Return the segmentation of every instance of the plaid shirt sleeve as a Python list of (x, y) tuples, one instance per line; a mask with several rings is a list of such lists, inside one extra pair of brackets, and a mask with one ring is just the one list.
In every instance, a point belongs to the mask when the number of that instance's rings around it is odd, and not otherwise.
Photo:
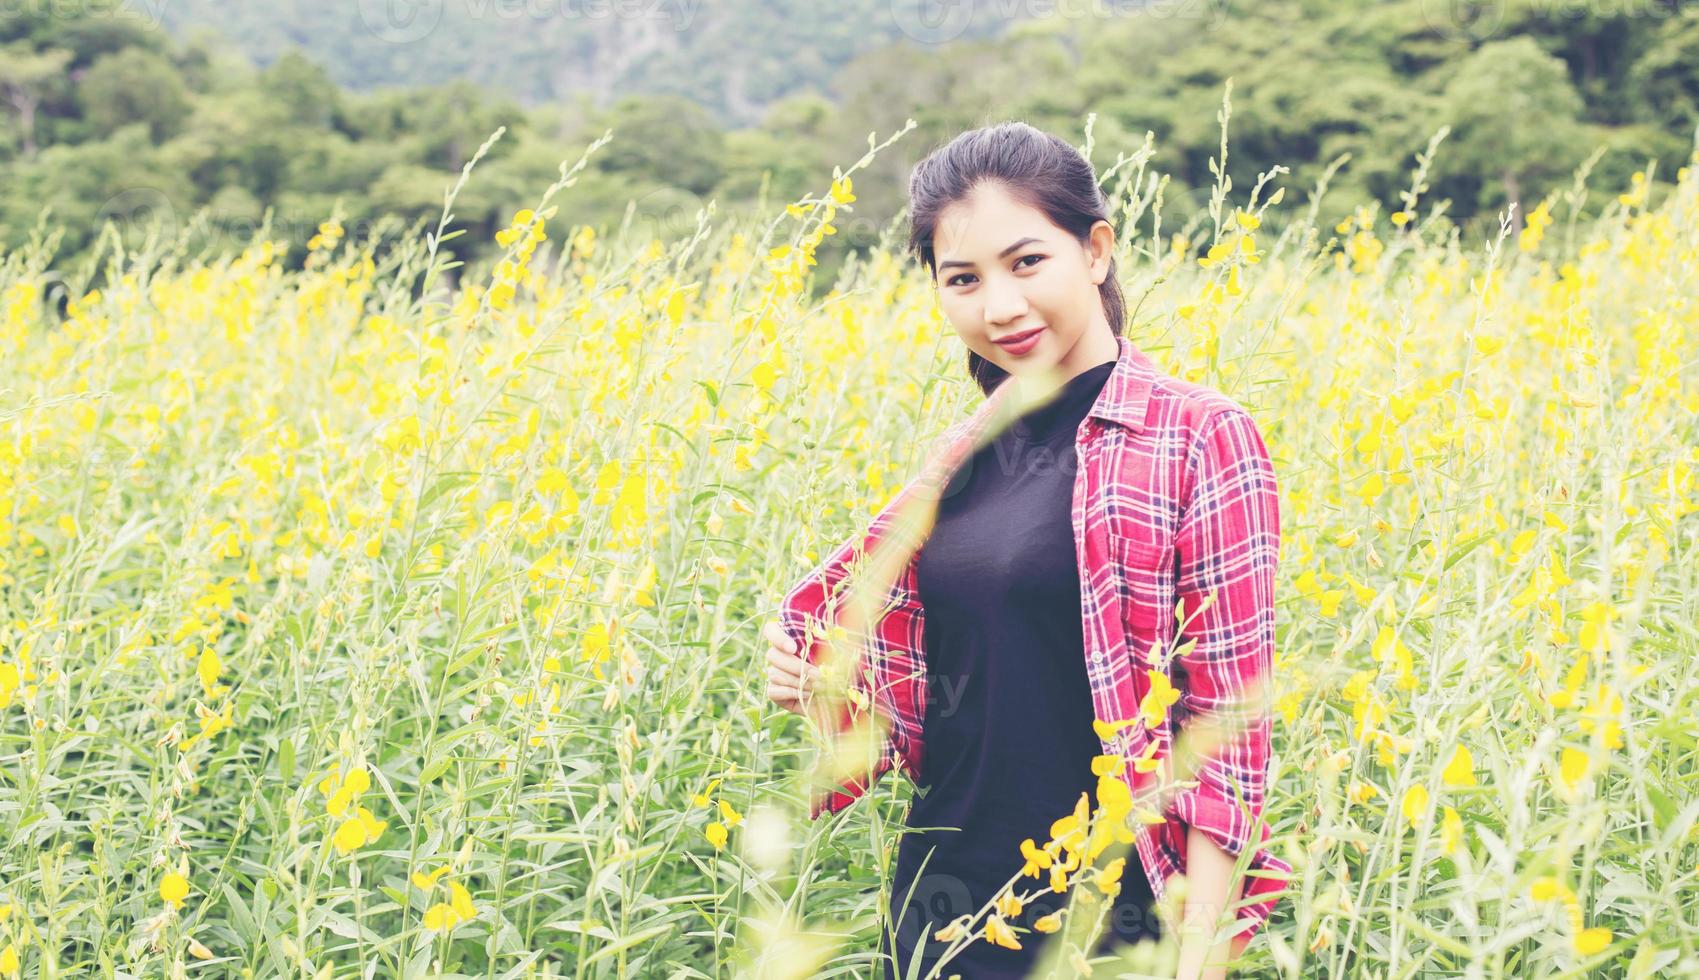
[[(863, 703), (845, 702), (839, 709), (829, 736), (834, 738), (861, 722), (865, 711), (886, 735), (877, 758), (870, 760), (866, 773), (810, 800), (810, 818), (842, 810), (857, 800), (888, 770), (898, 764), (911, 779), (917, 776), (923, 744), (923, 708), (914, 678), (919, 678), (924, 622), (914, 567), (919, 545), (916, 537), (910, 550), (876, 610), (855, 645), (870, 656), (852, 667), (849, 684)], [(929, 507), (927, 499), (919, 499), (928, 475), (939, 478), (946, 451), (972, 423), (971, 419), (953, 424), (929, 445), (922, 474), (909, 482), (871, 521), (867, 530), (840, 544), (817, 568), (791, 588), (780, 602), (779, 619), (808, 662), (818, 664), (829, 648), (823, 634), (837, 624), (854, 573), (880, 546), (902, 547), (905, 532), (924, 534), (930, 522), (916, 514), (917, 525), (902, 520), (906, 507)]]
[[(1196, 782), (1170, 799), (1168, 811), (1234, 856), (1267, 840), (1271, 832), (1262, 820), (1272, 720), (1264, 684), (1271, 679), (1275, 626), (1274, 589), (1280, 538), (1279, 492), (1267, 449), (1253, 418), (1242, 408), (1231, 405), (1205, 420), (1187, 461), (1192, 486), (1175, 539), (1179, 562), (1177, 591), (1189, 619), (1179, 640), (1196, 640), (1193, 648), (1175, 660), (1185, 679), (1178, 684), (1187, 728), (1197, 731), (1200, 723), (1220, 721), (1222, 737), (1197, 755)], [(1247, 898), (1280, 892), (1287, 865), (1259, 846), (1248, 868), (1266, 874), (1247, 878)], [(1238, 916), (1256, 919), (1275, 903), (1271, 897), (1265, 904), (1241, 910)], [(1198, 613), (1209, 595), (1214, 601)]]
[[(780, 602), (778, 618), (807, 662), (818, 665), (829, 649), (826, 633), (837, 623), (842, 600), (846, 598), (850, 579), (862, 556), (870, 553), (892, 522), (905, 492), (876, 515), (866, 532), (855, 534), (837, 547), (819, 566), (790, 588)], [(850, 780), (836, 790), (810, 797), (810, 819), (824, 812), (837, 812), (854, 802), (892, 766), (895, 760), (895, 739), (887, 739), (881, 752), (864, 775)], [(827, 737), (835, 738), (862, 721), (863, 712), (873, 712), (881, 726), (891, 723), (888, 711), (880, 711), (879, 699), (870, 696), (859, 664), (850, 673), (851, 689), (860, 693), (862, 705), (846, 699), (839, 707)]]

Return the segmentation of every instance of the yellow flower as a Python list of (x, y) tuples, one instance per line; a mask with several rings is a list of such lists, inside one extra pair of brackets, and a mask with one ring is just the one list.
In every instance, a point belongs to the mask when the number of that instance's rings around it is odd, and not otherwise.
[(411, 881), (414, 886), (422, 890), (430, 890), (440, 878), (449, 873), (452, 868), (448, 865), (443, 865), (428, 874), (414, 872), (411, 876)]
[(213, 712), (197, 700), (194, 704), (201, 728), (200, 732), (184, 740), (180, 746), (181, 751), (186, 751), (199, 741), (215, 736), (218, 732), (233, 726), (233, 713), (234, 705), (227, 700), (221, 712)]
[(984, 931), (985, 938), (991, 943), (1005, 948), (1018, 950), (1022, 948), (1021, 944), (1012, 930), (1001, 915), (991, 914), (987, 919)]
[(1165, 673), (1153, 669), (1146, 669), (1150, 687), (1140, 704), (1139, 713), (1148, 728), (1156, 728), (1166, 716), (1168, 707), (1179, 699), (1179, 691), (1173, 687)]
[(428, 908), (423, 917), (423, 924), (426, 929), (432, 931), (444, 931), (452, 929), (460, 920), (450, 905), (443, 903), (438, 903)]
[(1125, 857), (1119, 857), (1108, 864), (1096, 877), (1095, 883), (1098, 889), (1107, 897), (1115, 897), (1120, 891), (1120, 882), (1125, 863)]
[(999, 895), (995, 903), (996, 911), (1006, 918), (1017, 918), (1021, 913), (1024, 903), (1011, 891), (1007, 891)]
[(168, 872), (161, 880), (159, 887), (159, 893), (162, 899), (180, 910), (190, 890), (188, 879), (176, 872)]
[(1082, 792), (1073, 813), (1053, 822), (1050, 832), (1052, 838), (1061, 843), (1071, 851), (1077, 849), (1083, 841), (1089, 814), (1087, 793)]
[(1462, 840), (1463, 828), (1461, 819), (1457, 811), (1449, 805), (1444, 807), (1444, 816), (1442, 824), (1442, 850), (1449, 855), (1455, 854)]
[(345, 819), (338, 827), (333, 834), (333, 843), (340, 854), (346, 855), (366, 843), (367, 828), (364, 822), (357, 817)]
[(364, 807), (357, 807), (357, 818), (364, 826), (366, 833), (366, 843), (373, 843), (382, 835), (387, 826), (387, 822), (377, 820), (372, 812)]
[(197, 674), (206, 697), (210, 699), (216, 697), (228, 689), (217, 684), (222, 665), (218, 656), (211, 646), (203, 647), (197, 667)]
[(1608, 648), (1610, 638), (1609, 623), (1620, 616), (1610, 604), (1595, 601), (1587, 604), (1581, 611), (1583, 623), (1579, 635), (1579, 642), (1583, 649), (1590, 651), (1604, 650)]
[(1446, 766), (1442, 775), (1445, 785), (1451, 787), (1473, 786), (1477, 784), (1473, 769), (1472, 756), (1467, 747), (1459, 744), (1450, 761)]
[(1406, 790), (1401, 803), (1401, 813), (1413, 825), (1420, 823), (1425, 817), (1429, 799), (1428, 790), (1422, 784), (1414, 784)]
[(1605, 949), (1610, 943), (1612, 938), (1612, 931), (1605, 927), (1593, 927), (1582, 930), (1574, 936), (1574, 947), (1579, 955), (1590, 956), (1598, 953)]
[(1097, 798), (1104, 819), (1112, 823), (1121, 821), (1132, 808), (1131, 790), (1126, 782), (1118, 776), (1106, 775), (1099, 778), (1097, 786)]
[(1036, 931), (1044, 933), (1055, 933), (1061, 926), (1061, 914), (1060, 909), (1058, 912), (1047, 914), (1034, 921), (1033, 927)]
[(728, 834), (726, 826), (717, 820), (708, 824), (705, 830), (705, 835), (709, 841), (717, 850), (723, 848), (726, 843)]
[(940, 942), (952, 942), (961, 937), (965, 931), (961, 919), (957, 919), (935, 931), (933, 939)]
[(692, 796), (693, 805), (703, 807), (710, 805), (710, 795), (723, 779), (716, 778), (710, 782), (705, 790)]
[(1094, 719), (1093, 724), (1094, 731), (1103, 742), (1113, 740), (1118, 732), (1137, 723), (1137, 718), (1119, 720), (1110, 724), (1098, 719)]
[(476, 916), (476, 910), (473, 904), (468, 890), (459, 883), (451, 880), (449, 884), (450, 896), (450, 906), (460, 920), (469, 920)]
[(1561, 751), (1560, 766), (1560, 775), (1565, 787), (1571, 791), (1575, 790), (1587, 776), (1590, 758), (1587, 752), (1567, 746)]
[(1026, 838), (1021, 842), (1020, 849), (1025, 862), (1021, 871), (1022, 876), (1038, 877), (1039, 870), (1049, 868), (1052, 863), (1052, 857), (1048, 852), (1036, 846), (1032, 838)]
[(14, 943), (8, 943), (0, 953), (0, 972), (9, 975), (18, 974), (20, 967), (20, 960)]

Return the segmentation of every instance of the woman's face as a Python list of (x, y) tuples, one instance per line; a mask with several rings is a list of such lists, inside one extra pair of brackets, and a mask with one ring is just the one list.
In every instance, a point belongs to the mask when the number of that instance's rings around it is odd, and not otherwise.
[[(1061, 381), (1118, 356), (1119, 346), (1103, 312), (1098, 286), (1107, 275), (1115, 233), (1106, 221), (1096, 222), (1085, 244), (1052, 222), (1040, 211), (1012, 198), (1001, 183), (989, 182), (977, 185), (967, 197), (942, 211), (934, 233), (935, 283), (944, 313), (968, 348), (1013, 376), (1043, 376), (1057, 370)], [(1017, 344), (1001, 343), (1036, 330), (1035, 340)]]

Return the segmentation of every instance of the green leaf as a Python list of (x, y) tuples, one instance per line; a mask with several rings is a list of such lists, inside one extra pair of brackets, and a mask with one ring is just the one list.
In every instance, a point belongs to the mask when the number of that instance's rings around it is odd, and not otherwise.
[(1456, 551), (1447, 558), (1442, 570), (1448, 570), (1474, 550), (1491, 536), (1484, 533), (1467, 539), (1458, 546)]
[(1675, 818), (1678, 808), (1672, 799), (1654, 785), (1648, 782), (1644, 786), (1648, 799), (1652, 806), (1654, 812), (1655, 822), (1660, 831), (1666, 829)]
[(670, 923), (665, 923), (630, 935), (598, 950), (583, 960), (580, 966), (585, 967), (670, 931), (675, 927)]

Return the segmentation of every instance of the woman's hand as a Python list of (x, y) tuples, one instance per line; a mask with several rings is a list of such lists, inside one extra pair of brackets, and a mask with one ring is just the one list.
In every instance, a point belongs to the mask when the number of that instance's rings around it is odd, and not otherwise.
[(819, 680), (819, 669), (806, 661), (798, 654), (797, 645), (778, 621), (772, 621), (763, 626), (762, 635), (769, 645), (766, 653), (768, 682), (767, 697), (784, 710), (806, 717), (814, 703), (815, 687)]

